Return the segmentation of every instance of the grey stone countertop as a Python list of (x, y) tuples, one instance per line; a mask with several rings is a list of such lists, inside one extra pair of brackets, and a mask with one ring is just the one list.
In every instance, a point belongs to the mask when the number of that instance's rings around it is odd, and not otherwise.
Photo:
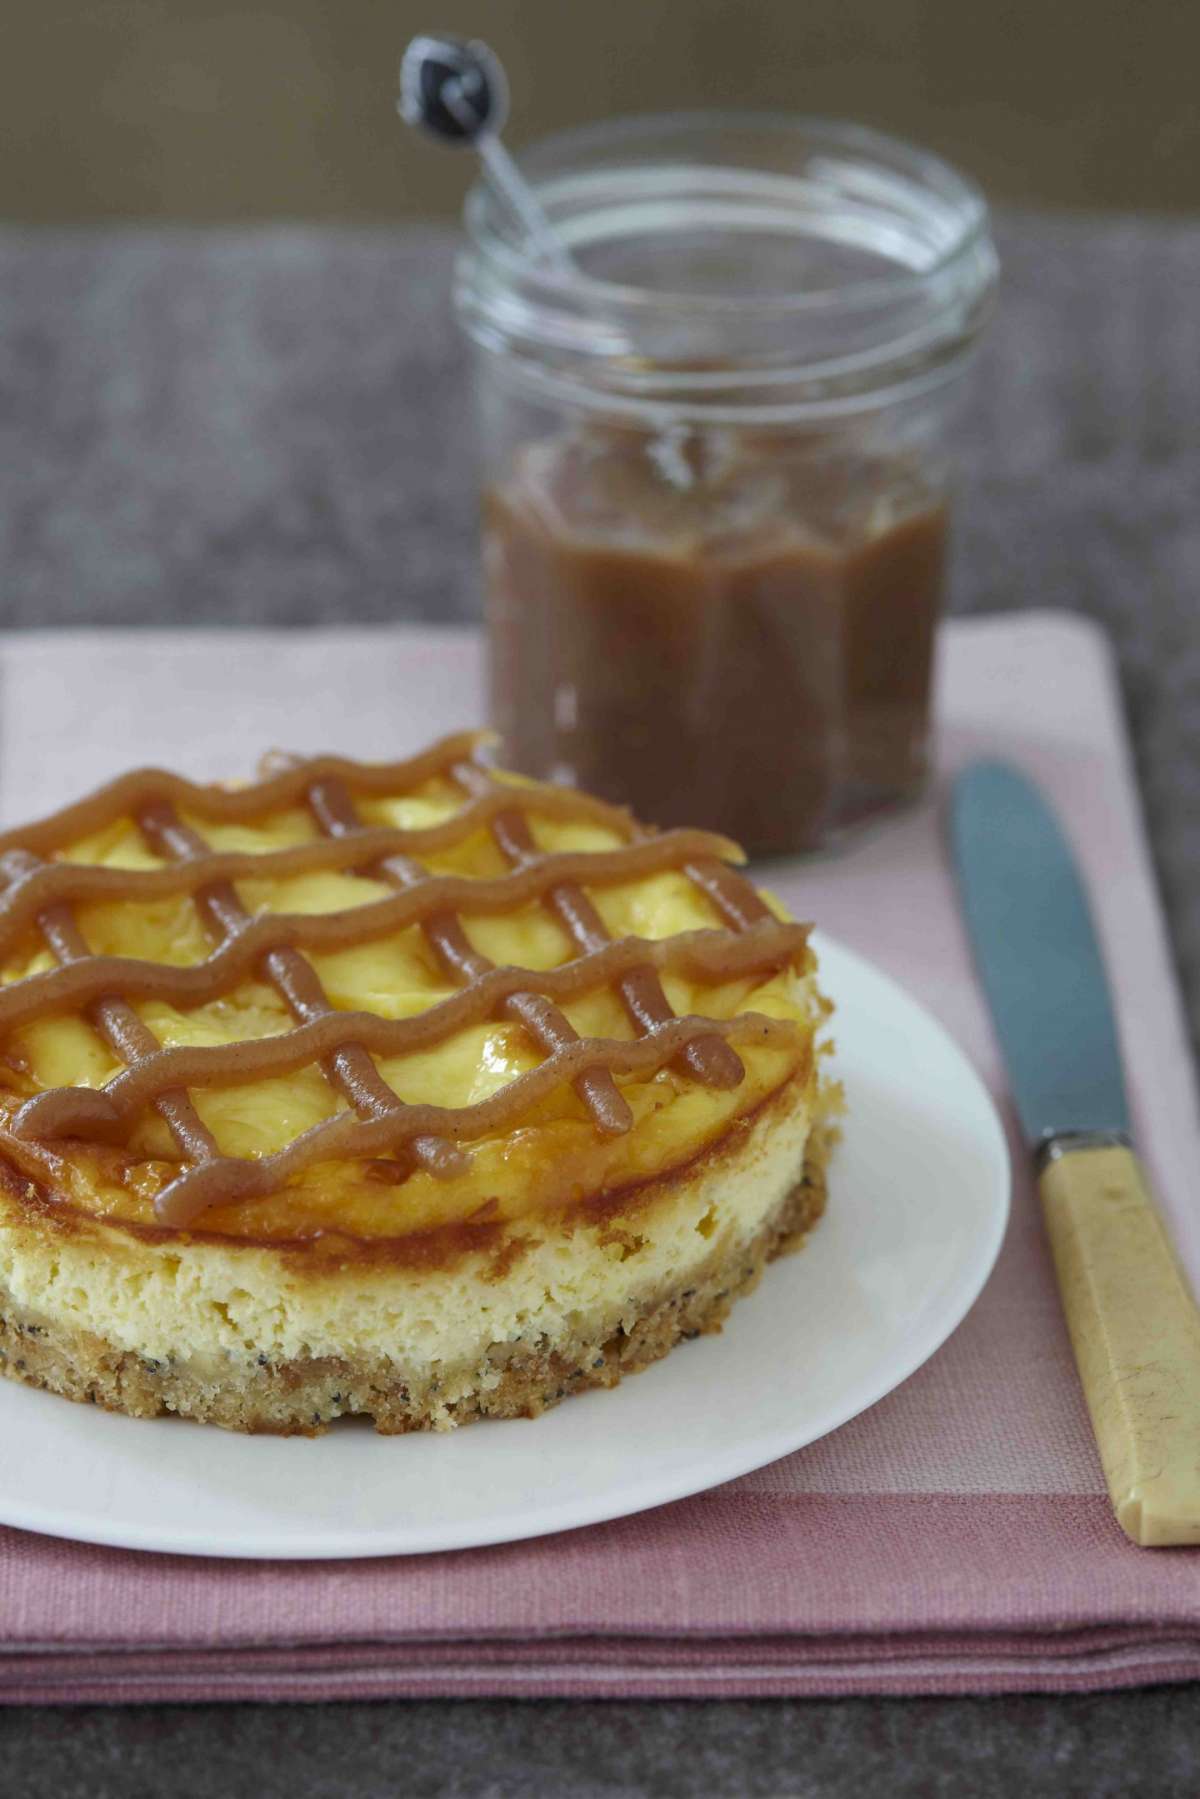
[[(477, 609), (468, 368), (448, 304), (453, 235), (443, 231), (265, 228), (230, 231), (0, 231), (0, 626), (334, 623), (468, 618)], [(26, 1799), (156, 1795), (480, 1795), (771, 1794), (1056, 1795), (1191, 1794), (1200, 1788), (1200, 1697), (1192, 1687), (1093, 1697), (692, 1703), (431, 1702), (324, 1706), (0, 1709), (3, 1790)], [(1195, 1032), (1200, 1008), (1200, 222), (1029, 217), (1002, 220), (1003, 296), (982, 357), (964, 438), (967, 467), (952, 577), (952, 609), (962, 613), (1051, 606), (1077, 609), (1104, 623), (1117, 647), (1150, 833)]]

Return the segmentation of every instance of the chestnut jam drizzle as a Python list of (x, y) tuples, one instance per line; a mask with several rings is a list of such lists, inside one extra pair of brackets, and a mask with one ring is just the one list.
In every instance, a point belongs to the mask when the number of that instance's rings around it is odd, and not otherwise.
[[(622, 810), (572, 790), (508, 784), (481, 765), (479, 736), (463, 732), (404, 762), (382, 765), (329, 757), (276, 759), (262, 781), (237, 789), (202, 786), (159, 770), (135, 771), (35, 824), (0, 835), (0, 949), (33, 927), (57, 966), (0, 988), (0, 1033), (63, 1012), (81, 1013), (125, 1067), (102, 1088), (52, 1088), (24, 1102), (9, 1127), (16, 1138), (40, 1143), (71, 1137), (126, 1144), (141, 1112), (151, 1106), (168, 1126), (184, 1166), (154, 1202), (160, 1223), (185, 1228), (210, 1207), (266, 1197), (316, 1163), (393, 1156), (446, 1180), (465, 1170), (464, 1142), (508, 1129), (563, 1083), (571, 1085), (601, 1135), (621, 1135), (634, 1123), (617, 1076), (650, 1076), (668, 1066), (712, 1088), (732, 1089), (745, 1077), (735, 1042), (794, 1042), (794, 1025), (750, 1012), (725, 1020), (674, 1015), (661, 983), (663, 973), (717, 983), (794, 965), (806, 952), (809, 927), (776, 919), (732, 862), (740, 853), (726, 840), (695, 829), (647, 833)], [(382, 1078), (373, 1057), (415, 1054), (495, 1016), (521, 1025), (545, 1059), (486, 1099), (466, 1106), (410, 1105)], [(274, 1154), (255, 1159), (225, 1156), (195, 1110), (189, 1090), (252, 1083), (315, 1065), (348, 1108), (312, 1127)], [(458, 991), (414, 1017), (396, 1019), (334, 1007), (305, 951), (361, 946), (415, 925)], [(202, 962), (183, 967), (91, 952), (72, 909), (77, 902), (150, 900), (188, 895), (214, 947)], [(248, 978), (268, 982), (295, 1022), (279, 1035), (215, 1046), (163, 1047), (133, 1006), (135, 1000), (160, 998), (186, 1008), (217, 999)], [(682, 871), (705, 894), (724, 924), (659, 940), (611, 937), (589, 892), (668, 870)], [(460, 918), (510, 914), (532, 902), (546, 907), (578, 953), (549, 971), (497, 966), (473, 946)], [(238, 879), (281, 878), (315, 870), (347, 870), (393, 889), (388, 898), (318, 914), (250, 913), (235, 889)], [(198, 824), (258, 821), (296, 804), (306, 804), (321, 835), (277, 852), (223, 852), (208, 846)], [(440, 776), (462, 792), (463, 805), (437, 825), (411, 829), (371, 827), (358, 814), (358, 798), (405, 794)], [(162, 867), (123, 870), (46, 858), (122, 818), (132, 818)], [(560, 1003), (606, 987), (613, 989), (638, 1035), (631, 1041), (580, 1037)], [(491, 879), (429, 874), (418, 858), (464, 842), (486, 830), (507, 868)], [(542, 853), (529, 825), (535, 817), (600, 824), (622, 839), (618, 848), (593, 852)]]

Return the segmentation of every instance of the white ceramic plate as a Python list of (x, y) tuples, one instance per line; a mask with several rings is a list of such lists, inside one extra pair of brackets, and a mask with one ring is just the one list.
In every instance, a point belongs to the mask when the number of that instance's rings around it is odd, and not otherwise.
[(349, 1420), (318, 1440), (238, 1436), (174, 1419), (134, 1421), (0, 1380), (0, 1521), (34, 1531), (137, 1549), (228, 1557), (332, 1558), (430, 1552), (525, 1538), (619, 1517), (709, 1488), (805, 1446), (872, 1405), (916, 1370), (949, 1336), (977, 1297), (995, 1261), (1008, 1213), (1009, 1166), (1003, 1133), (986, 1090), (950, 1037), (914, 1000), (866, 962), (827, 940), (817, 939), (825, 985), (837, 1003), (838, 1068), (851, 1108), (832, 1172), (829, 1211), (803, 1252), (772, 1265), (755, 1293), (737, 1304), (722, 1334), (696, 1340), (620, 1387), (574, 1397), (538, 1420), (490, 1421), (454, 1433), (385, 1438)]

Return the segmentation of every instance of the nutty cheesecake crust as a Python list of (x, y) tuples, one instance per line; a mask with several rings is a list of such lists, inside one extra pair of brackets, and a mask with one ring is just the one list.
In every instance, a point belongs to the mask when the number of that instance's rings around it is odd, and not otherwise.
[(453, 1427), (483, 1417), (535, 1417), (569, 1395), (593, 1386), (611, 1387), (666, 1355), (678, 1342), (719, 1330), (735, 1299), (755, 1288), (768, 1262), (799, 1245), (826, 1209), (826, 1165), (838, 1131), (824, 1122), (812, 1130), (800, 1179), (754, 1235), (644, 1304), (635, 1320), (603, 1339), (493, 1347), (482, 1365), (420, 1387), (387, 1358), (299, 1358), (275, 1364), (262, 1355), (209, 1378), (116, 1349), (91, 1332), (29, 1322), (0, 1304), (0, 1374), (80, 1402), (139, 1417), (172, 1413), (244, 1433), (318, 1436), (340, 1417), (368, 1416), (382, 1435)]

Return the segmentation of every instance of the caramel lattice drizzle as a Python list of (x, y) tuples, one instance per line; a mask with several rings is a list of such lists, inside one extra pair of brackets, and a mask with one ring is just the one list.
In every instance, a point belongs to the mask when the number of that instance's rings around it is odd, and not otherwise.
[[(368, 1051), (355, 1042), (335, 1049), (321, 1066), (329, 1083), (364, 1118), (388, 1117), (403, 1109), (403, 1103), (381, 1077)], [(262, 959), (261, 970), (299, 1024), (311, 1023), (334, 1012), (314, 967), (295, 948), (285, 947), (269, 950)], [(204, 862), (210, 849), (199, 834), (180, 819), (169, 801), (160, 800), (142, 809), (137, 824), (152, 847), (177, 860)], [(230, 882), (219, 882), (200, 889), (194, 898), (202, 920), (220, 942), (235, 940), (252, 921)], [(466, 1158), (458, 1147), (432, 1135), (412, 1137), (409, 1147), (416, 1160), (439, 1178), (446, 1179), (465, 1172)]]
[[(494, 965), (471, 945), (455, 913), (450, 909), (423, 920), (423, 935), (444, 967), (470, 984), (493, 972)], [(507, 994), (501, 1008), (522, 1024), (543, 1050), (551, 1055), (581, 1040), (559, 1008), (534, 991), (521, 990)], [(576, 1078), (575, 1087), (598, 1129), (609, 1135), (621, 1134), (632, 1126), (632, 1114), (611, 1073), (605, 1068), (587, 1068)], [(332, 837), (354, 836), (362, 831), (361, 821), (344, 783), (333, 777), (315, 783), (309, 790), (309, 804), (322, 830)], [(419, 862), (395, 853), (368, 867), (369, 873), (405, 892), (419, 886), (429, 878)]]
[[(578, 883), (564, 879), (549, 888), (545, 903), (578, 948), (585, 953), (601, 948), (611, 939), (597, 908)], [(658, 1030), (674, 1016), (656, 973), (648, 966), (632, 969), (617, 982), (617, 989), (631, 1022), (643, 1035)], [(721, 1038), (712, 1034), (687, 1042), (680, 1059), (687, 1073), (704, 1083), (720, 1088), (736, 1087), (744, 1077), (744, 1066), (734, 1050)], [(490, 827), (494, 842), (511, 866), (519, 870), (531, 866), (541, 859), (526, 819), (514, 805), (492, 817)], [(456, 763), (452, 773), (461, 786), (478, 800), (495, 793), (496, 785), (488, 773), (472, 760)]]
[[(127, 1067), (102, 1090), (56, 1089), (25, 1102), (10, 1129), (25, 1140), (84, 1135), (121, 1141), (147, 1103), (163, 1115), (188, 1166), (159, 1195), (155, 1209), (165, 1225), (186, 1225), (212, 1205), (265, 1197), (316, 1163), (402, 1154), (438, 1174), (455, 1174), (464, 1165), (459, 1143), (510, 1127), (563, 1081), (574, 1086), (599, 1131), (619, 1134), (633, 1119), (615, 1076), (652, 1074), (672, 1062), (713, 1086), (734, 1086), (745, 1073), (732, 1041), (796, 1042), (794, 1026), (749, 1013), (725, 1021), (672, 1015), (658, 974), (675, 969), (719, 981), (794, 963), (807, 942), (807, 927), (774, 920), (750, 885), (720, 861), (736, 853), (724, 841), (699, 832), (639, 833), (625, 814), (583, 795), (503, 786), (472, 761), (476, 740), (460, 735), (405, 763), (379, 767), (325, 757), (290, 765), (246, 790), (204, 788), (154, 770), (131, 775), (33, 827), (0, 836), (0, 854), (12, 880), (0, 901), (0, 943), (33, 921), (60, 966), (0, 989), (0, 1031), (64, 1008), (81, 1008)], [(482, 1102), (464, 1107), (410, 1106), (382, 1079), (371, 1054), (411, 1054), (499, 1011), (521, 1022), (547, 1058)], [(365, 943), (417, 923), (443, 966), (466, 983), (459, 992), (414, 1017), (396, 1020), (335, 1009), (301, 949)], [(186, 1088), (250, 1082), (315, 1062), (350, 1108), (307, 1130), (276, 1154), (252, 1160), (224, 1156), (196, 1113)], [(91, 954), (69, 908), (72, 899), (153, 897), (189, 893), (217, 947), (203, 963), (185, 968)], [(254, 975), (269, 981), (287, 1005), (296, 1028), (268, 1039), (164, 1050), (129, 1001), (156, 995), (195, 1006)], [(702, 930), (659, 941), (612, 941), (583, 885), (613, 884), (666, 868), (683, 869), (709, 896), (733, 932)], [(548, 972), (495, 967), (470, 944), (457, 913), (502, 914), (532, 899), (547, 905), (582, 953)], [(250, 917), (232, 882), (319, 868), (350, 868), (391, 884), (393, 897), (331, 913)], [(271, 852), (216, 853), (183, 817), (253, 820), (303, 799), (325, 833), (314, 842)], [(121, 816), (131, 816), (168, 863), (152, 871), (40, 863), (24, 844), (53, 849)], [(456, 782), (468, 799), (452, 818), (415, 831), (363, 826), (352, 794), (400, 792), (437, 774)], [(511, 872), (489, 880), (429, 875), (411, 853), (458, 843), (482, 828), (489, 829)], [(641, 1036), (632, 1042), (580, 1038), (556, 1002), (611, 983)], [(601, 821), (625, 840), (614, 851), (541, 855), (525, 813)]]
[[(127, 1002), (118, 996), (100, 997), (85, 1010), (89, 1022), (104, 1042), (131, 1069), (151, 1064), (162, 1047), (150, 1029)], [(201, 1120), (185, 1090), (168, 1085), (153, 1095), (153, 1106), (166, 1123), (179, 1150), (197, 1165), (219, 1157), (216, 1141)], [(37, 926), (42, 939), (61, 967), (90, 962), (92, 954), (68, 904), (59, 902), (37, 913)], [(31, 877), (41, 865), (30, 852), (9, 849), (3, 856), (3, 872), (13, 878)]]

